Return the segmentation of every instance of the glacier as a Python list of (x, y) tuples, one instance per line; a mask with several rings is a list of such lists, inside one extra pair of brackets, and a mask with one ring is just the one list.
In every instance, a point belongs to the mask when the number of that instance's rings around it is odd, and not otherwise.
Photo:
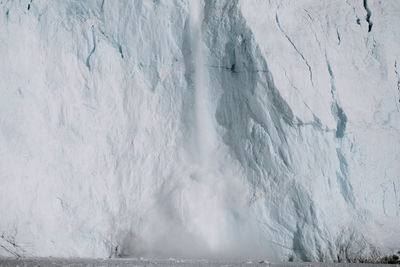
[(267, 259), (273, 261), (340, 261), (398, 251), (400, 246), (400, 2), (396, 0), (296, 0), (85, 0), (0, 0), (0, 256), (25, 257), (146, 257)]

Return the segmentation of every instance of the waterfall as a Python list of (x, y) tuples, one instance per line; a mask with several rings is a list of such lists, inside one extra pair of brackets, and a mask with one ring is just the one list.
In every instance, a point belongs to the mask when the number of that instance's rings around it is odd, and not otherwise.
[(201, 165), (203, 166), (210, 156), (215, 145), (215, 131), (213, 123), (213, 114), (211, 114), (210, 99), (209, 91), (207, 90), (204, 59), (201, 27), (203, 19), (203, 6), (201, 0), (195, 0), (193, 1), (189, 1), (190, 15), (190, 35), (192, 50), (192, 61), (194, 68), (193, 82), (195, 102), (194, 110), (196, 123), (195, 124), (197, 157)]

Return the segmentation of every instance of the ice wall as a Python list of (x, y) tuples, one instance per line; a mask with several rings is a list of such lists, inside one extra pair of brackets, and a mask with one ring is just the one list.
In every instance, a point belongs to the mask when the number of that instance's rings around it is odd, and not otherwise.
[(162, 257), (251, 258), (275, 260), (334, 260), (388, 252), (400, 248), (400, 233), (397, 229), (400, 221), (400, 111), (400, 53), (397, 48), (400, 41), (400, 2), (393, 0), (383, 1), (245, 0), (195, 1), (166, 0), (152, 1), (68, 1), (23, 0), (0, 2), (0, 255), (13, 256), (113, 257), (128, 256)]

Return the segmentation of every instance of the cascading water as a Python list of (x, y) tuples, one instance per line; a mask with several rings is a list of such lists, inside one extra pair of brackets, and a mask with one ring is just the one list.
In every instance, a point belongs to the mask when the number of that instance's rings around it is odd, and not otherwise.
[(213, 120), (212, 121), (213, 116), (210, 111), (210, 98), (209, 93), (205, 84), (206, 75), (204, 60), (202, 37), (202, 32), (201, 30), (203, 18), (203, 6), (202, 1), (189, 1), (190, 21), (190, 40), (192, 48), (192, 62), (194, 67), (193, 82), (195, 101), (195, 105), (194, 109), (196, 122), (195, 126), (196, 138), (196, 148), (197, 158), (201, 166), (205, 167), (215, 144), (215, 132)]
[[(188, 221), (186, 221), (186, 226), (192, 232), (205, 242), (207, 247), (216, 247), (218, 242), (218, 220), (220, 209), (220, 200), (215, 193), (212, 185), (217, 175), (212, 174), (210, 163), (211, 154), (212, 150), (215, 145), (213, 118), (209, 106), (210, 101), (206, 83), (202, 37), (203, 5), (202, 1), (189, 1), (189, 24), (191, 53), (192, 77), (190, 87), (193, 91), (194, 102), (193, 113), (193, 134), (192, 139), (194, 144), (190, 153), (190, 157), (193, 161), (194, 167), (191, 180), (187, 181), (183, 195)], [(209, 209), (205, 207), (209, 206), (213, 207)]]
[[(184, 218), (186, 228), (203, 243), (204, 255), (210, 256), (215, 255), (224, 255), (228, 257), (233, 257), (233, 251), (239, 251), (245, 249), (240, 244), (248, 243), (248, 231), (237, 221), (246, 205), (247, 188), (243, 186), (240, 174), (240, 170), (226, 153), (223, 143), (217, 137), (217, 123), (215, 117), (215, 108), (211, 91), (212, 85), (208, 83), (208, 72), (205, 61), (206, 57), (202, 36), (202, 30), (204, 3), (198, 0), (189, 2), (189, 24), (191, 52), (191, 62), (193, 67), (191, 88), (194, 92), (193, 126), (194, 130), (193, 139), (194, 145), (190, 154), (193, 165), (191, 179), (186, 180), (182, 195), (182, 201), (185, 207)], [(254, 245), (248, 245), (253, 249)]]

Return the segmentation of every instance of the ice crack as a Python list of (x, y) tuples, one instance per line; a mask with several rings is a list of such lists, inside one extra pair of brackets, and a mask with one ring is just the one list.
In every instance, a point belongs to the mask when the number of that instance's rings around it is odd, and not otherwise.
[(32, 1), (34, 0), (30, 0), (29, 4), (28, 2), (27, 10), (29, 11), (31, 7)]
[(93, 47), (89, 54), (86, 61), (86, 65), (88, 68), (90, 72), (91, 70), (90, 59), (92, 55), (95, 51), (96, 47), (96, 41), (94, 29), (94, 25), (93, 24), (91, 28), (92, 32)]
[(104, 8), (105, 0), (102, 0), (102, 2), (100, 8), (101, 13), (104, 13)]
[(369, 33), (372, 29), (373, 24), (370, 18), (371, 18), (371, 10), (369, 9), (367, 0), (363, 0), (363, 4), (364, 8), (365, 9), (367, 13), (366, 18), (366, 20), (368, 24), (368, 31)]
[(335, 80), (330, 63), (328, 59), (326, 54), (325, 53), (326, 62), (328, 70), (328, 72), (330, 76), (331, 89), (331, 93), (333, 100), (331, 107), (332, 112), (337, 122), (336, 134), (336, 138), (343, 138), (346, 127), (347, 121), (347, 117), (342, 108), (339, 104), (337, 98), (336, 93)]
[(4, 249), (4, 250), (18, 258), (20, 258), (22, 253), (25, 253), (26, 251), (17, 245), (13, 236), (6, 236), (3, 232), (2, 235), (0, 237), (0, 247)]
[(279, 29), (286, 38), (290, 43), (295, 50), (300, 56), (308, 68), (310, 77), (310, 80), (312, 84), (312, 86), (314, 86), (313, 81), (312, 70), (310, 65), (304, 56), (291, 39), (282, 28), (279, 21), (278, 16), (276, 13), (276, 22)]
[(398, 97), (397, 102), (400, 103), (400, 75), (397, 69), (397, 61), (395, 61), (394, 68), (395, 73), (397, 77), (397, 87)]

